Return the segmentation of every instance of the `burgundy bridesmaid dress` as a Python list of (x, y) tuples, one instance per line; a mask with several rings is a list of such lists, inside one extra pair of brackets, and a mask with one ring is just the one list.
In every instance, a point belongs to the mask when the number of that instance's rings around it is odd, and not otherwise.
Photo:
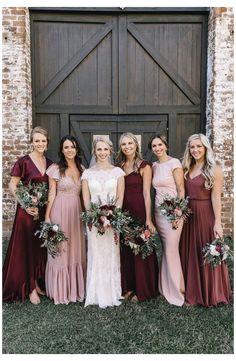
[(190, 304), (197, 304), (209, 307), (222, 303), (229, 304), (232, 294), (230, 286), (230, 282), (227, 265), (223, 263), (219, 266), (214, 268), (204, 263), (202, 250), (206, 243), (211, 243), (214, 239), (213, 227), (214, 225), (214, 214), (211, 199), (211, 190), (207, 190), (204, 186), (205, 178), (201, 174), (191, 179), (188, 175), (185, 181), (186, 196), (190, 196), (190, 201), (189, 205), (193, 212), (183, 227), (180, 243), (180, 253), (183, 272), (185, 280), (185, 299)]
[[(33, 234), (40, 228), (40, 222), (44, 220), (45, 209), (41, 209), (39, 213), (39, 219), (36, 220), (17, 204), (16, 213), (11, 236), (4, 264), (3, 269), (3, 300), (9, 302), (14, 301), (24, 301), (35, 288), (35, 280), (38, 280), (41, 287), (40, 281), (44, 282), (47, 253), (46, 248), (39, 247), (43, 241)], [(19, 159), (15, 164), (11, 172), (11, 176), (21, 177), (21, 180), (25, 186), (30, 182), (33, 183), (48, 182), (48, 177), (46, 173), (43, 176), (35, 165), (29, 155), (26, 155)], [(52, 163), (51, 160), (46, 159), (46, 165), (47, 169)]]
[[(128, 246), (121, 244), (121, 271), (122, 293), (124, 295), (129, 291), (134, 291), (139, 301), (148, 300), (154, 298), (158, 295), (158, 266), (155, 250), (151, 255), (144, 259), (139, 255), (135, 255)], [(123, 205), (123, 210), (129, 211), (131, 215), (140, 221), (145, 225), (146, 217), (145, 206), (143, 194), (143, 181), (142, 176), (138, 173), (133, 172), (125, 176), (125, 191)], [(139, 168), (143, 168), (150, 165), (147, 161), (143, 161)]]

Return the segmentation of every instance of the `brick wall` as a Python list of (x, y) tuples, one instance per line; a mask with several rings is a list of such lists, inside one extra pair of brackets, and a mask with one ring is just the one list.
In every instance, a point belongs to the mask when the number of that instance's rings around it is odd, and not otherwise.
[(8, 185), (10, 178), (9, 173), (13, 163), (22, 155), (29, 151), (29, 134), (32, 127), (32, 113), (31, 90), (30, 38), (29, 13), (27, 8), (2, 8), (2, 109), (2, 117), (3, 121), (2, 130), (2, 145), (3, 149), (2, 153), (3, 169), (3, 192), (2, 190), (3, 202), (2, 210), (3, 216), (3, 237), (8, 236), (10, 232), (15, 211), (15, 201), (9, 193), (8, 189)]
[[(32, 114), (30, 60), (30, 38), (29, 15), (28, 8), (3, 8), (2, 25), (2, 56), (3, 78), (2, 88), (3, 94), (3, 103), (2, 107), (3, 123), (2, 131), (3, 141), (3, 236), (8, 237), (10, 233), (15, 210), (15, 202), (7, 190), (10, 177), (9, 173), (13, 163), (22, 155), (29, 151), (29, 134), (32, 127)], [(207, 107), (206, 111), (207, 119), (206, 133), (212, 140), (217, 159), (221, 162), (225, 177), (224, 189), (222, 194), (223, 206), (223, 222), (226, 233), (232, 233), (233, 227), (233, 101), (233, 8), (211, 8), (209, 20), (207, 91)]]
[(207, 134), (211, 139), (213, 144), (213, 148), (217, 158), (220, 162), (222, 166), (224, 174), (224, 187), (222, 197), (222, 222), (224, 227), (225, 233), (231, 233), (233, 229), (233, 127), (234, 105), (234, 85), (233, 81), (234, 61), (233, 49), (234, 35), (234, 19), (233, 8), (228, 8), (222, 7), (220, 8), (212, 8), (209, 17), (208, 42), (208, 70), (207, 103), (206, 116), (207, 114)]

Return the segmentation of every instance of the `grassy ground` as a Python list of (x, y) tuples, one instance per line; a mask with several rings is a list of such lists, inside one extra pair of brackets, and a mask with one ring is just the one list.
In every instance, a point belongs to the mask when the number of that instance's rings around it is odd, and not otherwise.
[[(40, 305), (34, 306), (28, 300), (23, 304), (17, 303), (3, 304), (3, 338), (2, 342), (4, 354), (31, 354), (36, 353), (45, 354), (147, 354), (151, 353), (158, 354), (233, 354), (233, 303), (226, 306), (222, 305), (207, 309), (203, 307), (177, 307), (170, 305), (161, 297), (151, 301), (135, 304), (125, 301), (118, 307), (101, 309), (96, 306), (83, 307), (83, 304), (56, 305), (44, 296)], [(230, 266), (231, 280), (233, 273), (233, 267), (231, 262)]]

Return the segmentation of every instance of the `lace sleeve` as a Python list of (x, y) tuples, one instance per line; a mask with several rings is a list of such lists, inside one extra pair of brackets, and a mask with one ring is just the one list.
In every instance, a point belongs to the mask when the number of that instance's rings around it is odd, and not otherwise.
[(81, 180), (88, 180), (89, 176), (90, 173), (88, 169), (87, 169), (83, 171), (82, 175)]

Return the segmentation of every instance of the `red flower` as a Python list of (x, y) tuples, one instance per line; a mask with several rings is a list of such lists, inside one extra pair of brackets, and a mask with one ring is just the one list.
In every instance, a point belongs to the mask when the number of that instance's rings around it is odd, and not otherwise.
[(115, 207), (114, 205), (107, 206), (109, 205), (102, 205), (101, 207), (100, 205), (100, 210), (112, 211), (116, 208)]
[(56, 232), (51, 229), (49, 229), (48, 233), (48, 237), (51, 238), (53, 238), (55, 236)]
[(221, 253), (221, 246), (220, 245), (216, 245), (215, 250), (220, 253)]

